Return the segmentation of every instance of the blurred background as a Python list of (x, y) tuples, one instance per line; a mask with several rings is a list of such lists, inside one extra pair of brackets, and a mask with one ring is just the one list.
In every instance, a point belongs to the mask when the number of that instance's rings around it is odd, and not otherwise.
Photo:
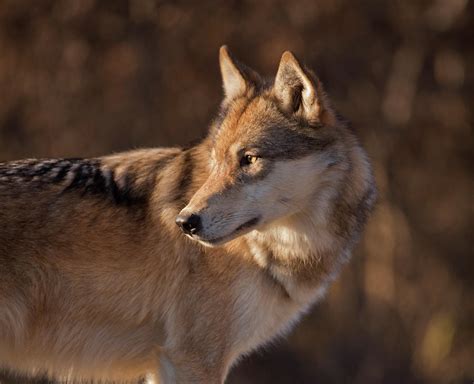
[[(225, 42), (239, 59), (268, 76), (275, 75), (281, 53), (289, 48), (319, 75), (338, 110), (352, 122), (373, 162), (381, 198), (354, 257), (330, 290), (327, 298), (310, 312), (290, 336), (244, 359), (231, 373), (227, 383), (471, 383), (474, 379), (474, 300), (472, 115), (474, 91), (474, 6), (467, 0), (401, 1), (366, 0), (236, 1), (74, 0), (52, 1), (1, 0), (0, 5), (0, 161), (29, 157), (89, 157), (139, 147), (182, 145), (205, 134), (222, 96), (217, 57), (219, 46)], [(24, 379), (2, 377), (0, 383), (25, 383)]]

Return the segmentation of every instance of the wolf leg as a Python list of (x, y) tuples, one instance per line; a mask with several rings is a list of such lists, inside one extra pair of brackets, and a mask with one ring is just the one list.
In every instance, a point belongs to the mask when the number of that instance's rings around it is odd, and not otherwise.
[(156, 380), (156, 384), (173, 384), (177, 383), (176, 378), (175, 369), (174, 365), (165, 354), (161, 354), (159, 359), (159, 363), (158, 374)]
[(220, 369), (207, 366), (198, 358), (180, 358), (179, 362), (173, 362), (167, 355), (161, 354), (159, 361), (159, 366), (157, 378), (157, 384), (222, 384), (224, 381), (222, 370)]

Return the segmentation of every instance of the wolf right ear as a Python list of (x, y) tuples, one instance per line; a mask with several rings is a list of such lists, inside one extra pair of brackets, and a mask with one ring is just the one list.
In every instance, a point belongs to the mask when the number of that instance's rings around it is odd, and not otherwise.
[(257, 87), (260, 81), (259, 75), (254, 71), (247, 67), (239, 63), (233, 58), (228, 49), (224, 44), (220, 49), (219, 56), (220, 67), (223, 83), (224, 94), (225, 96), (224, 102), (227, 102), (238, 97), (254, 91)]

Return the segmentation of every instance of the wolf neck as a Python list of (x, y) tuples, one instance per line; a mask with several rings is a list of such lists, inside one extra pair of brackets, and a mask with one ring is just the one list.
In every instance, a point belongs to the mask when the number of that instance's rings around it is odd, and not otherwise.
[(342, 253), (334, 236), (328, 230), (328, 219), (320, 214), (321, 207), (315, 207), (307, 213), (297, 213), (290, 217), (281, 220), (262, 230), (249, 233), (247, 239), (253, 258), (274, 279), (284, 287), (290, 297), (297, 301), (307, 302), (314, 300), (322, 294), (327, 284), (333, 276), (333, 271), (330, 264)]

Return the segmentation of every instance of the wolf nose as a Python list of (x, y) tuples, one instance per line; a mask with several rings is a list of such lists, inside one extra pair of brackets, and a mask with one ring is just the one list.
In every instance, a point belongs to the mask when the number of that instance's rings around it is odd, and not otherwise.
[(176, 219), (176, 224), (181, 228), (183, 232), (189, 235), (191, 235), (195, 234), (200, 230), (201, 226), (201, 220), (200, 216), (193, 214), (189, 215), (178, 215)]

